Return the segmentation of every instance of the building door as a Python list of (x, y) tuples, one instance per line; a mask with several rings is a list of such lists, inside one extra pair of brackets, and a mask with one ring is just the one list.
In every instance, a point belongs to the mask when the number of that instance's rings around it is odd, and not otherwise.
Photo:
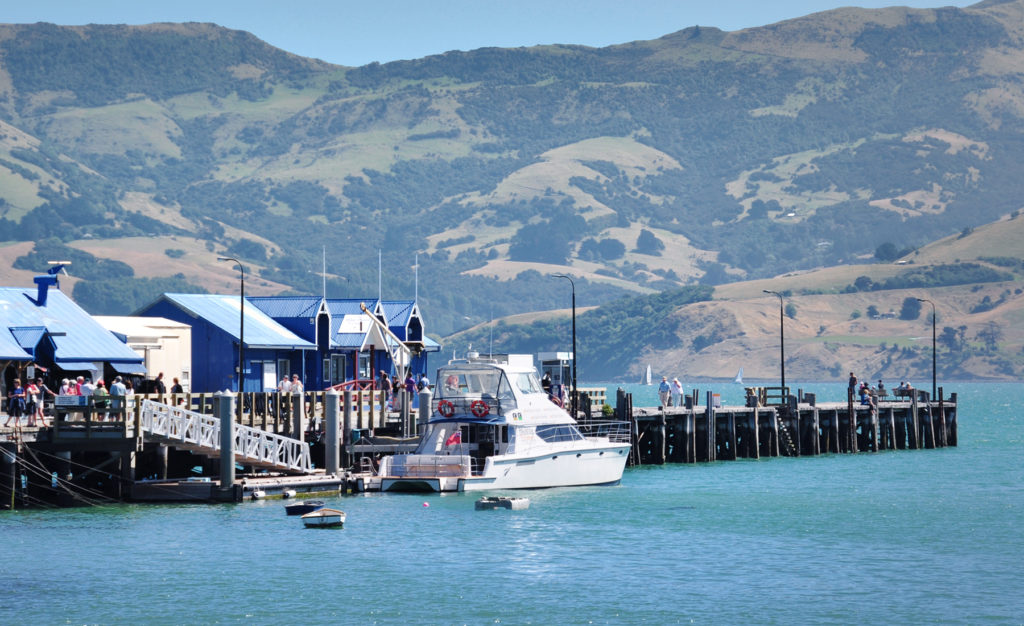
[(334, 354), (336, 355), (331, 355), (330, 364), (330, 384), (334, 385), (345, 381), (347, 373), (347, 359), (345, 355)]

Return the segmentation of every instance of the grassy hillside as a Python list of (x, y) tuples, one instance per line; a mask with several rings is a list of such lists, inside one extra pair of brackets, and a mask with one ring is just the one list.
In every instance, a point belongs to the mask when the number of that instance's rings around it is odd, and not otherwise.
[[(220, 291), (234, 283), (233, 271), (212, 259), (225, 252), (245, 259), (257, 290), (320, 293), (321, 252), (327, 250), (329, 296), (376, 294), (378, 251), (382, 251), (386, 297), (420, 296), (432, 335), (447, 335), (486, 318), (564, 308), (564, 290), (552, 288), (554, 272), (575, 276), (581, 306), (602, 305), (626, 294), (651, 296), (697, 285), (717, 286), (716, 297), (753, 298), (768, 284), (808, 299), (803, 307), (839, 307), (871, 291), (927, 290), (969, 279), (983, 291), (1018, 274), (1004, 263), (955, 252), (940, 264), (925, 245), (949, 237), (955, 250), (984, 225), (1022, 208), (1024, 0), (931, 10), (846, 8), (734, 33), (692, 26), (655, 40), (597, 49), (559, 45), (509, 50), (494, 48), (356, 68), (333, 66), (276, 50), (248, 34), (202, 23), (113, 26), (0, 25), (0, 238), (40, 242), (34, 253), (10, 245), (0, 250), (11, 266), (31, 272), (49, 251), (75, 251), (82, 295), (99, 294), (111, 271), (133, 296), (120, 302), (88, 300), (85, 305), (132, 308), (164, 280)], [(676, 339), (720, 348), (745, 321), (739, 311)], [(1012, 241), (993, 241), (993, 256), (1014, 256)]]

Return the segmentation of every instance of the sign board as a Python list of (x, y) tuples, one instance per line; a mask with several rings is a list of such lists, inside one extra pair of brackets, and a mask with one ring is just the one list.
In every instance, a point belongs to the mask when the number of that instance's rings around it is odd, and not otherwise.
[(59, 407), (78, 406), (86, 406), (88, 401), (88, 396), (70, 395), (57, 395), (55, 398), (54, 405)]

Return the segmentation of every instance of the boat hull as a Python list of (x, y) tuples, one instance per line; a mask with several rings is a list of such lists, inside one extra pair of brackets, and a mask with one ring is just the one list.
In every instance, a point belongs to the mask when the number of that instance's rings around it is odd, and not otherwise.
[(335, 528), (342, 527), (346, 519), (346, 515), (342, 510), (323, 508), (303, 515), (301, 518), (304, 525), (308, 528)]
[(531, 456), (521, 455), (495, 456), (488, 459), (484, 472), (480, 475), (456, 476), (382, 477), (381, 491), (444, 492), (463, 492), (499, 489), (525, 489), (616, 484), (620, 481), (630, 449), (629, 444), (609, 444), (595, 447), (571, 449)]
[(306, 501), (290, 504), (285, 506), (286, 514), (289, 516), (302, 515), (324, 508), (326, 504), (322, 501), (315, 500), (311, 501)]

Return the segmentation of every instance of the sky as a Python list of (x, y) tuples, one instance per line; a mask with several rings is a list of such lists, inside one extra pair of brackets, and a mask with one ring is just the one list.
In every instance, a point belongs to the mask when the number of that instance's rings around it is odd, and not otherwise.
[(558, 43), (598, 47), (655, 38), (695, 25), (715, 27), (730, 31), (769, 24), (843, 6), (873, 8), (895, 5), (931, 8), (942, 6), (969, 6), (972, 2), (946, 0), (891, 2), (870, 0), (660, 0), (182, 0), (10, 0), (0, 10), (0, 23), (24, 23), (47, 22), (63, 25), (100, 24), (143, 24), (157, 22), (211, 22), (226, 27), (250, 32), (267, 43), (291, 53), (348, 66), (419, 58), (452, 50), (470, 50), (483, 47), (516, 47)]

